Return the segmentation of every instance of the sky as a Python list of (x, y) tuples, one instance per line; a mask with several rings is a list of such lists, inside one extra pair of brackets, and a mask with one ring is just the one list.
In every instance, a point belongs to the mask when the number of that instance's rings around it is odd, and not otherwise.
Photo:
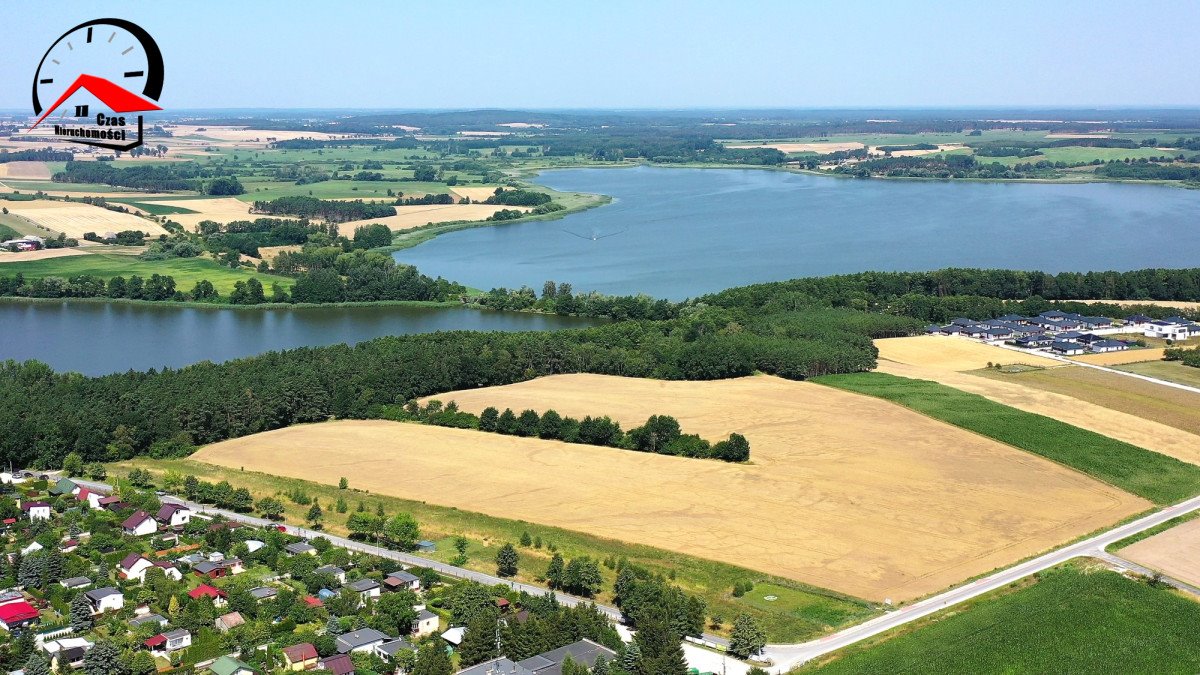
[(132, 20), (157, 40), (165, 60), (164, 108), (364, 108), (395, 109), (502, 108), (734, 108), (1052, 106), (1087, 107), (1200, 105), (1200, 68), (1196, 68), (1196, 35), (1200, 34), (1200, 1), (1065, 1), (751, 0), (709, 2), (492, 0), (484, 2), (207, 0), (203, 2), (16, 2), (5, 2), (0, 27), (0, 109), (28, 109), (35, 68), (52, 42), (77, 23), (110, 16)]

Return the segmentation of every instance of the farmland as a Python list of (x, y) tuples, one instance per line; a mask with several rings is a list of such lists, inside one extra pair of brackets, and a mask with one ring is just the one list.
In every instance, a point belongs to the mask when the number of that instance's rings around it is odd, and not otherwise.
[(1184, 365), (1180, 362), (1153, 361), (1123, 365), (1118, 367), (1119, 370), (1135, 373), (1200, 388), (1200, 369)]
[(1190, 584), (1200, 585), (1200, 520), (1192, 519), (1148, 537), (1121, 549), (1120, 556)]
[(883, 373), (858, 373), (815, 378), (820, 383), (890, 400), (932, 417), (1028, 451), (1071, 467), (1159, 504), (1170, 503), (1200, 493), (1200, 467), (1043, 416), (1019, 410), (934, 382), (909, 379)]
[(11, 214), (24, 218), (40, 227), (54, 232), (63, 233), (68, 237), (82, 239), (85, 233), (90, 232), (102, 235), (106, 232), (119, 232), (125, 230), (135, 230), (153, 236), (167, 233), (160, 225), (152, 221), (129, 214), (112, 211), (87, 204), (41, 200), (29, 201), (6, 202), (6, 206)]
[(924, 335), (911, 337), (892, 338), (876, 341), (880, 359), (916, 366), (948, 371), (964, 371), (984, 368), (988, 364), (1002, 363), (1006, 364), (1019, 363), (1042, 367), (1059, 366), (1060, 362), (1035, 354), (1024, 354), (971, 340), (939, 335)]
[[(978, 374), (999, 381), (1015, 383), (1031, 389), (1057, 393), (1107, 408), (1153, 421), (1194, 434), (1200, 434), (1200, 394), (1090, 368), (1066, 367), (1015, 373), (1003, 373), (984, 371)], [(1178, 369), (1187, 370), (1185, 366), (1158, 361), (1146, 365), (1177, 365)], [(1124, 366), (1123, 369), (1130, 369), (1141, 366)], [(1151, 367), (1148, 372), (1153, 373), (1156, 369)], [(1194, 441), (1200, 444), (1200, 436)]]
[[(675, 576), (673, 583), (705, 599), (711, 614), (729, 618), (744, 610), (760, 621), (771, 640), (786, 641), (802, 640), (873, 615), (877, 612), (865, 602), (737, 566), (560, 528), (514, 520), (361, 490), (352, 482), (348, 492), (334, 486), (245, 470), (233, 470), (197, 461), (141, 459), (113, 465), (114, 473), (123, 475), (133, 468), (144, 468), (160, 476), (168, 470), (212, 482), (229, 481), (233, 486), (248, 488), (256, 498), (302, 491), (330, 509), (341, 497), (351, 509), (361, 500), (371, 509), (381, 507), (388, 513), (410, 513), (419, 521), (422, 537), (434, 541), (438, 548), (428, 556), (449, 563), (456, 553), (453, 544), (457, 535), (469, 539), (467, 568), (493, 574), (496, 553), (505, 542), (517, 543), (527, 531), (537, 544), (520, 548), (521, 568), (517, 580), (539, 583), (552, 555), (551, 547), (567, 558), (588, 555), (596, 559), (623, 558), (662, 574)], [(304, 522), (309, 507), (284, 498), (285, 516), (289, 522)], [(344, 516), (329, 514), (324, 530), (338, 535), (349, 535)], [(598, 599), (609, 603), (616, 572), (602, 565), (603, 589)], [(757, 590), (739, 599), (730, 594), (735, 583), (753, 581)], [(778, 605), (761, 601), (759, 591), (775, 593), (785, 602)]]
[(93, 275), (107, 279), (117, 276), (139, 275), (145, 277), (155, 274), (174, 277), (178, 289), (186, 291), (191, 289), (198, 280), (209, 280), (222, 295), (228, 295), (236, 282), (257, 278), (268, 288), (275, 282), (288, 289), (295, 282), (287, 277), (258, 273), (242, 268), (232, 269), (208, 258), (181, 258), (153, 261), (142, 261), (133, 256), (111, 253), (97, 253), (44, 260), (16, 262), (4, 264), (3, 275), (23, 274), (27, 279), (51, 277), (71, 277), (79, 275)]
[[(378, 422), (338, 422), (266, 432), (205, 447), (195, 460), (323, 482), (345, 475), (355, 484), (375, 492), (576, 530), (730, 563), (871, 600), (916, 598), (1145, 509), (1147, 503), (1039, 458), (881, 401), (811, 384), (763, 376), (708, 382), (668, 382), (588, 375), (570, 375), (437, 396), (474, 412), (491, 405), (545, 409), (549, 404), (565, 415), (607, 414), (629, 426), (657, 412), (677, 416), (685, 432), (713, 438), (740, 432), (752, 443), (752, 464), (737, 465), (445, 428)], [(379, 472), (380, 461), (404, 464), (404, 472)], [(1005, 518), (995, 519), (996, 505), (1004, 505)], [(310, 459), (295, 463), (296, 452)]]
[(832, 661), (806, 668), (801, 672), (838, 673), (978, 673), (1009, 672), (1049, 673), (1058, 672), (1183, 673), (1200, 671), (1200, 652), (1192, 636), (1200, 627), (1200, 603), (1126, 578), (1114, 572), (1088, 568), (1084, 563), (1074, 563), (1039, 574), (1036, 583), (986, 596), (910, 628), (899, 630), (842, 652)]

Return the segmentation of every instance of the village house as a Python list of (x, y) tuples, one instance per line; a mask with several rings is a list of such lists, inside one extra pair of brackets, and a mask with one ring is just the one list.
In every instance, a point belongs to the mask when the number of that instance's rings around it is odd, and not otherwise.
[(74, 494), (79, 489), (77, 485), (68, 478), (63, 477), (54, 483), (48, 490), (49, 494), (58, 496)]
[(113, 512), (117, 512), (130, 507), (128, 505), (121, 501), (120, 497), (113, 495), (100, 498), (98, 502), (101, 508)]
[(406, 590), (418, 591), (420, 588), (420, 580), (417, 576), (405, 571), (397, 571), (390, 573), (383, 581), (383, 586), (392, 591)]
[(109, 611), (121, 610), (124, 606), (124, 597), (118, 589), (111, 587), (104, 587), (86, 592), (85, 596), (91, 606), (93, 615), (97, 615)]
[(168, 561), (154, 562), (138, 553), (130, 553), (118, 565), (118, 572), (128, 579), (144, 582), (146, 572), (150, 569), (156, 567), (163, 569), (164, 575), (176, 581), (182, 580), (182, 573)]
[(51, 663), (51, 668), (60, 672), (67, 672), (67, 666), (74, 668), (81, 666), (84, 656), (94, 647), (94, 643), (84, 638), (78, 637), (69, 637), (43, 642), (41, 648), (47, 655)]
[(319, 669), (328, 671), (334, 675), (353, 675), (354, 671), (354, 666), (351, 658), (349, 654), (339, 654), (324, 658), (318, 664)]
[(331, 565), (324, 565), (314, 570), (314, 574), (320, 575), (324, 574), (332, 577), (340, 584), (344, 584), (346, 581), (346, 573), (344, 569)]
[(247, 664), (230, 655), (223, 655), (208, 666), (208, 671), (215, 675), (254, 675), (254, 670)]
[(165, 528), (177, 528), (186, 525), (190, 520), (192, 513), (191, 509), (181, 504), (169, 503), (163, 504), (156, 514), (155, 519)]
[(80, 488), (75, 494), (75, 498), (79, 501), (88, 504), (89, 508), (96, 509), (101, 507), (100, 503), (104, 495), (86, 488)]
[(366, 628), (336, 636), (335, 641), (337, 650), (341, 655), (353, 652), (369, 652), (374, 650), (376, 646), (392, 640), (392, 638), (377, 630), (370, 628)]
[(0, 627), (10, 632), (36, 622), (40, 616), (38, 610), (22, 598), (21, 600), (7, 602), (0, 605)]
[(142, 616), (135, 617), (128, 622), (131, 628), (135, 629), (143, 625), (156, 624), (161, 627), (166, 627), (168, 623), (167, 619), (161, 615), (156, 613), (150, 613)]
[(256, 599), (259, 603), (274, 598), (278, 592), (274, 587), (255, 587), (249, 591), (250, 595)]
[(376, 599), (380, 596), (381, 588), (379, 583), (371, 579), (365, 578), (348, 583), (346, 587), (358, 593), (360, 597), (360, 606), (362, 606), (372, 599)]
[(416, 650), (416, 646), (405, 640), (401, 638), (385, 642), (375, 647), (375, 653), (381, 658), (389, 662), (393, 662), (396, 656), (400, 651), (407, 650)]
[(216, 579), (239, 574), (245, 571), (242, 560), (236, 559), (223, 560), (215, 562), (206, 560), (198, 563), (193, 566), (192, 570), (195, 575), (212, 579)]
[(214, 626), (222, 633), (226, 633), (239, 626), (244, 625), (245, 620), (239, 612), (231, 612), (215, 619)]
[(286, 670), (299, 671), (313, 668), (317, 665), (318, 655), (314, 646), (310, 643), (302, 643), (286, 647), (282, 651), (286, 665)]
[(92, 585), (93, 581), (89, 578), (84, 576), (79, 576), (60, 580), (58, 584), (67, 589), (72, 589), (83, 588)]
[(168, 658), (175, 652), (188, 648), (192, 643), (192, 635), (185, 629), (177, 629), (156, 635), (144, 641), (143, 645), (147, 647), (153, 655)]
[(221, 590), (206, 584), (202, 584), (188, 592), (189, 597), (194, 600), (204, 597), (212, 599), (214, 606), (219, 607), (226, 606), (228, 594)]
[(123, 532), (127, 535), (136, 536), (144, 536), (153, 534), (157, 532), (158, 528), (157, 522), (149, 514), (144, 511), (138, 510), (122, 523)]
[(1082, 354), (1086, 352), (1086, 347), (1078, 342), (1060, 340), (1053, 342), (1050, 346), (1050, 350), (1055, 353), (1066, 356), (1077, 355)]
[(419, 616), (412, 622), (411, 632), (417, 637), (422, 637), (436, 633), (439, 626), (439, 619), (438, 615), (426, 609), (424, 605), (416, 607)]
[(285, 552), (291, 555), (298, 555), (303, 554), (314, 555), (318, 554), (316, 548), (306, 542), (295, 542), (284, 547)]
[(51, 508), (48, 503), (39, 501), (32, 501), (30, 502), (22, 502), (21, 509), (26, 514), (30, 521), (45, 520), (49, 520), (51, 516)]

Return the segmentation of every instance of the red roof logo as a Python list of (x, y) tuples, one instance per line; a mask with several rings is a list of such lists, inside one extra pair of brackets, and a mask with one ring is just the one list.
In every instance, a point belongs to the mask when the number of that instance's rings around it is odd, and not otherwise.
[(74, 82), (38, 119), (30, 129), (36, 128), (46, 117), (52, 113), (65, 101), (81, 87), (95, 96), (115, 113), (125, 113), (155, 110), (162, 110), (158, 105), (119, 86), (106, 79), (86, 74), (80, 74)]

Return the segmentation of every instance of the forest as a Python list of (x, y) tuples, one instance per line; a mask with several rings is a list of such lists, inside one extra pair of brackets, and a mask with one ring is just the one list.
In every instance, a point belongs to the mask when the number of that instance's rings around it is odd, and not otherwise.
[[(221, 175), (218, 169), (204, 167), (195, 162), (181, 162), (164, 165), (136, 165), (120, 168), (112, 166), (110, 161), (81, 162), (69, 161), (63, 171), (55, 173), (52, 177), (53, 182), (72, 183), (100, 183), (118, 187), (152, 191), (194, 190), (210, 194), (240, 194), (240, 184), (235, 177)], [(206, 183), (204, 179), (217, 179)]]

